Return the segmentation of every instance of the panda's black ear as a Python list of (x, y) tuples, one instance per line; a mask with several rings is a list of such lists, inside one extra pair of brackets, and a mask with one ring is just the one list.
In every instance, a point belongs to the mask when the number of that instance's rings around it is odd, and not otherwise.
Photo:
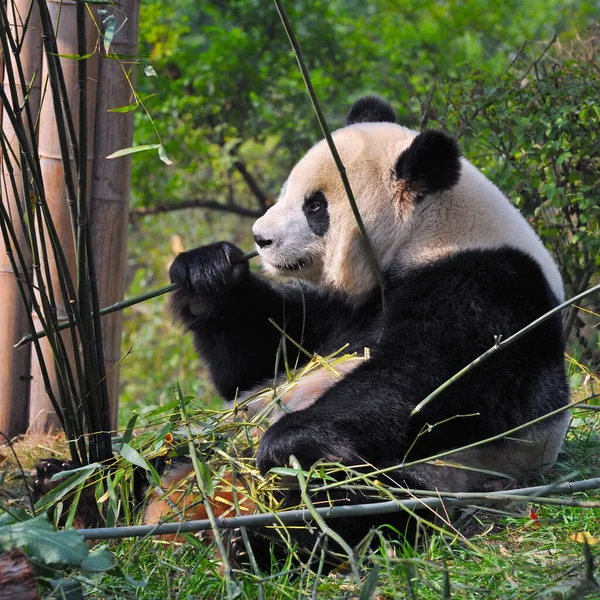
[(353, 104), (348, 113), (345, 120), (345, 126), (360, 123), (388, 122), (392, 123), (396, 123), (396, 115), (394, 110), (389, 104), (379, 97), (374, 95), (368, 95), (360, 98)]
[(450, 189), (459, 181), (461, 166), (460, 159), (461, 153), (456, 140), (446, 133), (435, 130), (428, 130), (418, 135), (413, 141), (409, 148), (400, 155), (396, 163), (395, 172), (397, 179), (403, 181), (407, 190), (421, 196)]

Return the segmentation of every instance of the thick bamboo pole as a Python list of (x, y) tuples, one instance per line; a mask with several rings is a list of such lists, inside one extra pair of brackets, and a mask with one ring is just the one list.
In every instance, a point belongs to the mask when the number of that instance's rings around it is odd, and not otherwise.
[[(133, 134), (133, 112), (124, 113), (108, 112), (112, 108), (120, 107), (132, 103), (132, 86), (135, 82), (135, 65), (125, 57), (122, 62), (107, 57), (100, 61), (98, 82), (91, 208), (90, 214), (92, 243), (97, 274), (100, 306), (111, 305), (122, 300), (124, 296), (131, 167), (131, 155), (109, 160), (104, 158), (117, 150), (131, 146)], [(102, 325), (106, 371), (111, 413), (112, 427), (116, 428), (118, 419), (118, 396), (120, 348), (122, 325), (122, 312), (117, 312), (104, 319)], [(110, 55), (130, 57), (137, 55), (138, 24), (140, 0), (122, 0), (118, 14), (128, 19), (115, 37), (109, 50)]]
[[(64, 178), (64, 166), (62, 161), (51, 94), (47, 93), (42, 100), (38, 147), (47, 200), (72, 278), (76, 281), (76, 255), (71, 218)], [(70, 0), (47, 0), (48, 7), (56, 33), (59, 55), (78, 55), (76, 1)], [(60, 426), (46, 393), (37, 356), (33, 355), (31, 362), (31, 378), (29, 415), (31, 431), (47, 431)], [(87, 142), (88, 172), (91, 172), (93, 156), (94, 124), (97, 74), (97, 54), (88, 59), (87, 103), (88, 117), (88, 129)], [(79, 113), (78, 98), (78, 60), (65, 58), (61, 61), (74, 124), (78, 124)], [(59, 283), (58, 270), (54, 261), (50, 260), (50, 281), (46, 283), (53, 288), (56, 299), (58, 319), (67, 317)], [(52, 350), (44, 339), (41, 343), (45, 362), (49, 366), (52, 387), (56, 394), (58, 388), (57, 374), (53, 366)], [(87, 16), (87, 53), (93, 53), (97, 38), (92, 20)], [(66, 347), (73, 352), (70, 335), (64, 334), (63, 338)], [(44, 54), (43, 71), (43, 83), (47, 82), (47, 59)], [(48, 255), (53, 256), (48, 242)], [(73, 178), (76, 179), (73, 168)]]
[[(28, 422), (28, 405), (30, 374), (30, 349), (15, 350), (14, 345), (25, 331), (29, 330), (27, 310), (21, 299), (4, 243), (0, 238), (0, 409), (0, 431), (11, 437), (26, 430)], [(25, 79), (25, 88), (19, 81), (15, 82), (20, 104), (27, 93), (33, 119), (37, 118), (40, 102), (40, 76), (42, 60), (42, 48), (38, 8), (34, 0), (13, 0), (7, 3), (8, 16), (13, 25), (13, 35), (22, 46), (20, 57)], [(18, 223), (18, 211), (24, 200), (21, 166), (14, 157), (20, 157), (19, 147), (10, 119), (2, 117), (3, 131), (14, 155), (11, 161), (14, 174), (15, 188), (11, 185), (7, 166), (3, 161), (1, 180), (2, 201)], [(25, 249), (26, 244), (21, 227), (15, 227), (19, 245)], [(4, 90), (10, 98), (10, 91), (6, 82)], [(25, 110), (22, 114), (25, 123), (28, 117)], [(13, 71), (17, 71), (12, 55)]]

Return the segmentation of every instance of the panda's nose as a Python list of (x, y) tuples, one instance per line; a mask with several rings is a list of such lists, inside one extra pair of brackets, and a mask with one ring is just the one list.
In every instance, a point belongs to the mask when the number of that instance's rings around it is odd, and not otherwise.
[(259, 235), (253, 235), (255, 243), (260, 247), (258, 248), (264, 248), (269, 246), (273, 243), (271, 239), (267, 239)]

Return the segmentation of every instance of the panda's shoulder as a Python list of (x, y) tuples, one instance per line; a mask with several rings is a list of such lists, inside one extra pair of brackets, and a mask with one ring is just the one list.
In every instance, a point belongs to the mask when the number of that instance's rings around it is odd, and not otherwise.
[(398, 277), (392, 277), (390, 281), (391, 292), (399, 302), (410, 300), (426, 303), (449, 302), (453, 305), (484, 305), (490, 308), (525, 310), (534, 314), (540, 314), (556, 305), (557, 301), (540, 266), (536, 260), (521, 250), (506, 246), (497, 248), (463, 250), (425, 265), (412, 269)]

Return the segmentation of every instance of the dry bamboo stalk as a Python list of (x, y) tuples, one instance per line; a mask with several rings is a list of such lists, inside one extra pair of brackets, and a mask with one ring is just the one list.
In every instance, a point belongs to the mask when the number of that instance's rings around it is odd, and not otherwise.
[[(100, 305), (105, 306), (121, 301), (124, 297), (131, 166), (131, 155), (106, 161), (105, 157), (118, 150), (132, 145), (133, 131), (133, 112), (123, 113), (108, 112), (109, 109), (132, 104), (132, 90), (127, 78), (135, 84), (135, 65), (126, 61), (122, 63), (113, 59), (100, 60), (96, 110), (96, 127), (90, 215), (92, 243), (98, 278), (98, 289)], [(112, 427), (116, 429), (118, 418), (118, 392), (122, 315), (120, 311), (104, 319), (102, 324), (104, 352), (111, 414)], [(109, 51), (111, 55), (126, 56), (137, 56), (138, 25), (140, 0), (123, 0), (119, 5), (120, 10), (116, 14), (117, 20), (128, 19), (115, 37)]]
[[(30, 374), (30, 349), (15, 351), (13, 346), (21, 334), (29, 328), (26, 308), (23, 304), (4, 245), (0, 238), (0, 330), (0, 382), (0, 430), (10, 437), (26, 430), (28, 421), (28, 405)], [(19, 41), (23, 40), (20, 58), (28, 90), (17, 81), (16, 86), (20, 104), (28, 92), (32, 117), (37, 118), (40, 102), (40, 76), (42, 57), (39, 14), (34, 0), (14, 0), (7, 4), (8, 15), (13, 25), (14, 35)], [(16, 194), (3, 163), (2, 167), (2, 200), (18, 223), (18, 205), (23, 206), (23, 189), (19, 162), (13, 159), (12, 164), (16, 185)], [(19, 145), (9, 118), (2, 118), (4, 133), (15, 155), (19, 157)], [(22, 229), (15, 226), (20, 247), (26, 247)], [(10, 90), (5, 86), (5, 91), (10, 97)], [(23, 118), (26, 123), (27, 114), (24, 110)], [(32, 11), (28, 23), (26, 16)], [(27, 28), (22, 27), (27, 22)]]
[[(39, 135), (39, 153), (48, 207), (52, 215), (63, 250), (67, 260), (72, 279), (76, 280), (76, 259), (72, 225), (65, 186), (63, 165), (57, 133), (51, 94), (47, 93), (43, 99), (41, 111)], [(29, 414), (30, 430), (38, 432), (58, 428), (58, 421), (46, 394), (37, 356), (33, 355), (31, 362), (31, 381)], [(72, 0), (48, 0), (47, 4), (56, 32), (59, 55), (77, 55), (77, 31), (76, 2)], [(97, 56), (95, 55), (88, 60), (88, 124), (88, 171), (91, 171), (93, 156), (93, 130), (97, 73)], [(74, 123), (78, 124), (78, 60), (63, 58), (61, 62)], [(66, 313), (60, 288), (56, 263), (50, 260), (50, 281), (56, 296), (59, 319), (66, 318)], [(51, 349), (46, 340), (41, 340), (42, 350), (45, 361), (49, 368), (53, 390), (57, 391), (57, 375), (54, 368)], [(93, 53), (97, 37), (92, 20), (87, 18), (88, 53)], [(63, 340), (69, 352), (73, 352), (70, 334), (63, 334)], [(47, 81), (47, 61), (44, 55), (42, 84)], [(48, 256), (53, 255), (48, 241)]]

